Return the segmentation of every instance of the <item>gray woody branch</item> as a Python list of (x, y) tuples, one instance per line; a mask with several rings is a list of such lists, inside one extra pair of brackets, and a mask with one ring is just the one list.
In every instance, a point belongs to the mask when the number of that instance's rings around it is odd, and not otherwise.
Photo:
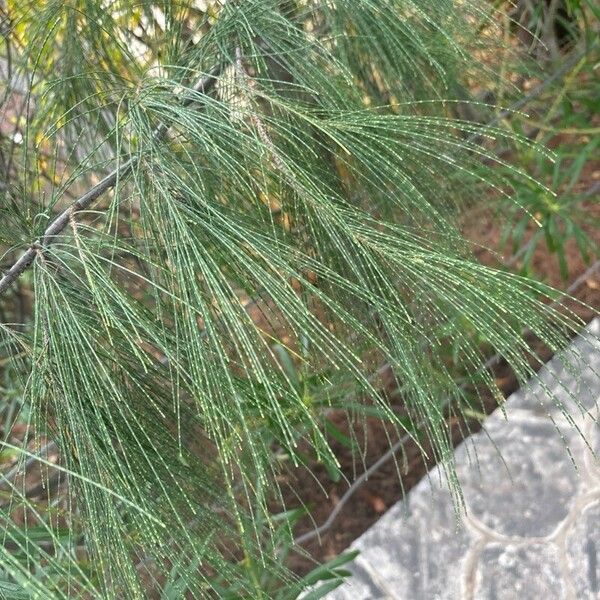
[[(52, 243), (54, 238), (64, 230), (73, 214), (84, 210), (91, 206), (99, 197), (107, 191), (114, 188), (119, 180), (129, 174), (134, 167), (136, 160), (132, 158), (117, 166), (114, 170), (93, 187), (75, 201), (52, 221), (39, 239), (32, 243), (28, 250), (21, 256), (3, 276), (0, 280), (0, 295), (2, 295), (21, 274), (30, 267), (39, 252), (45, 251)], [(208, 74), (198, 81), (193, 89), (197, 92), (204, 94), (208, 92), (215, 86), (218, 76), (222, 69), (221, 64), (211, 70)], [(167, 133), (169, 126), (161, 123), (154, 132), (155, 139), (160, 139)], [(189, 105), (193, 100), (187, 99), (183, 105)]]

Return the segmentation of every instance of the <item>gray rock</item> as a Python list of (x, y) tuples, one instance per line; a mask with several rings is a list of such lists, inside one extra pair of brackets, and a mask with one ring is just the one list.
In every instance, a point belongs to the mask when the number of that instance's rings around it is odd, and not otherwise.
[(352, 569), (355, 576), (328, 597), (332, 600), (394, 599), (417, 600), (448, 599), (459, 600), (600, 599), (600, 467), (585, 445), (580, 432), (570, 426), (556, 402), (570, 413), (596, 453), (600, 456), (600, 428), (597, 421), (600, 390), (600, 319), (596, 319), (582, 338), (577, 339), (562, 360), (554, 359), (542, 370), (539, 380), (530, 384), (506, 401), (508, 419), (498, 410), (485, 421), (485, 431), (473, 436), (455, 450), (455, 462), (468, 514), (462, 526), (457, 523), (454, 499), (443, 481), (442, 470), (437, 467), (375, 525), (352, 545), (362, 552)]
[(578, 455), (581, 451), (582, 441), (577, 433), (567, 432), (563, 442), (552, 423), (538, 419), (518, 420), (509, 417), (508, 421), (490, 418), (486, 428), (489, 438), (479, 433), (473, 443), (477, 453), (475, 464), (467, 462), (464, 445), (456, 451), (457, 472), (462, 486), (468, 513), (495, 532), (502, 535), (529, 538), (538, 538), (550, 535), (565, 518), (582, 485), (581, 478), (568, 457), (567, 446)]
[(474, 597), (478, 600), (561, 600), (567, 597), (564, 583), (560, 574), (560, 567), (557, 549), (550, 544), (514, 545), (490, 544), (481, 552), (475, 578), (475, 588)]
[(588, 468), (593, 476), (600, 480), (600, 422), (597, 420), (589, 425), (586, 438), (592, 449), (594, 454), (589, 453), (588, 460)]
[(567, 535), (566, 542), (567, 561), (571, 577), (579, 600), (597, 600), (600, 596), (600, 500), (589, 505), (574, 522)]
[(459, 575), (471, 541), (471, 533), (458, 521), (451, 495), (442, 483), (424, 480), (410, 494), (407, 502), (397, 504), (372, 528), (353, 545), (361, 551), (360, 559), (378, 574), (377, 583), (387, 598), (408, 599), (426, 598), (431, 599), (449, 599), (461, 597)]
[(346, 569), (352, 573), (351, 577), (347, 579), (341, 587), (328, 594), (328, 600), (345, 600), (348, 598), (355, 600), (387, 600), (388, 596), (377, 584), (373, 579), (368, 567), (365, 567), (362, 558), (360, 556)]
[(589, 411), (598, 407), (600, 392), (598, 382), (600, 375), (600, 318), (596, 318), (586, 329), (566, 350), (543, 367), (535, 378), (511, 397), (511, 409), (527, 410), (538, 416), (551, 416), (556, 419), (563, 419), (563, 410), (575, 418), (583, 416)]

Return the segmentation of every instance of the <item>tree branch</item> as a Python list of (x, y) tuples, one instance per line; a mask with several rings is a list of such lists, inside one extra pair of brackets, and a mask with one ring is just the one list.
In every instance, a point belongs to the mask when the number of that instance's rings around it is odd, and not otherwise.
[[(31, 266), (38, 252), (44, 251), (52, 244), (54, 237), (61, 233), (68, 223), (73, 214), (86, 209), (103, 194), (107, 191), (114, 188), (120, 178), (124, 177), (130, 173), (136, 162), (132, 157), (118, 166), (98, 183), (75, 201), (52, 221), (39, 239), (32, 243), (28, 250), (16, 261), (0, 280), (0, 296), (4, 293), (20, 275)], [(215, 86), (218, 76), (222, 69), (222, 65), (218, 65), (205, 76), (197, 82), (193, 89), (197, 92), (204, 94), (208, 92)], [(160, 139), (167, 133), (169, 126), (161, 123), (154, 132), (155, 139)], [(184, 102), (185, 107), (193, 101), (189, 99)]]
[[(52, 238), (60, 233), (65, 227), (69, 221), (70, 215), (86, 209), (105, 192), (114, 187), (119, 178), (128, 174), (134, 166), (132, 158), (118, 167), (95, 186), (78, 199), (68, 208), (60, 214), (56, 218), (48, 227), (40, 240), (33, 243), (30, 247), (13, 265), (0, 280), (0, 297), (12, 284), (33, 262), (39, 250), (45, 250), (52, 242)], [(551, 84), (560, 79), (585, 55), (588, 49), (585, 49), (571, 57), (554, 73), (528, 94), (515, 103), (508, 109), (502, 112), (485, 125), (489, 127), (494, 125), (514, 112), (519, 110), (546, 90)], [(212, 70), (208, 75), (200, 80), (194, 89), (202, 93), (206, 93), (215, 85), (217, 76), (222, 71), (222, 64)], [(163, 124), (156, 129), (155, 136), (161, 138), (169, 128)], [(473, 134), (469, 141), (477, 140), (478, 134)]]

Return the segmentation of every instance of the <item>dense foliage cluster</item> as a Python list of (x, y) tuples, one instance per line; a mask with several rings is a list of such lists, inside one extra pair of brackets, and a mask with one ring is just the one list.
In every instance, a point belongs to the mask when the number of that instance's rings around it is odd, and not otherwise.
[[(555, 293), (539, 283), (476, 263), (454, 224), (458, 209), (478, 199), (486, 187), (509, 198), (514, 180), (538, 184), (491, 152), (491, 141), (531, 145), (505, 129), (460, 117), (470, 98), (464, 84), (492, 76), (479, 58), (495, 35), (490, 6), (477, 0), (241, 0), (237, 1), (9, 0), (4, 9), (4, 88), (0, 249), (5, 276), (0, 282), (2, 387), (19, 399), (19, 419), (28, 425), (23, 447), (7, 437), (3, 447), (26, 460), (37, 454), (48, 475), (48, 503), (31, 502), (20, 479), (9, 484), (3, 506), (4, 545), (0, 545), (0, 589), (12, 598), (65, 598), (296, 597), (303, 586), (329, 578), (321, 593), (337, 584), (335, 565), (301, 581), (285, 569), (283, 556), (292, 546), (288, 513), (273, 515), (279, 472), (307, 464), (306, 448), (334, 472), (338, 465), (329, 441), (328, 411), (341, 408), (353, 419), (376, 414), (419, 441), (429, 440), (459, 501), (460, 491), (454, 480), (446, 413), (477, 401), (477, 389), (497, 389), (493, 377), (482, 367), (485, 349), (499, 352), (524, 381), (532, 372), (529, 349), (520, 332), (527, 328), (552, 349), (561, 348), (578, 321), (544, 302)], [(378, 391), (381, 364), (394, 371), (406, 411), (394, 412)], [(59, 449), (57, 465), (47, 442)]]

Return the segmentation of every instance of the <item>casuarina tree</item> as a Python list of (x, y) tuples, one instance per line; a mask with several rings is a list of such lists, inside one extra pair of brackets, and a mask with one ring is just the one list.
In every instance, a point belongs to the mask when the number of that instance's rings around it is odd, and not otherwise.
[[(485, 1), (416, 0), (8, 0), (3, 3), (1, 186), (0, 362), (4, 421), (3, 452), (18, 463), (3, 480), (0, 591), (9, 598), (295, 598), (307, 587), (315, 596), (335, 587), (341, 574), (335, 563), (301, 580), (286, 567), (285, 553), (296, 550), (290, 529), (295, 514), (280, 492), (281, 473), (322, 463), (333, 473), (339, 466), (331, 441), (340, 434), (326, 418), (334, 409), (354, 420), (377, 415), (401, 435), (409, 435), (441, 465), (460, 506), (460, 487), (453, 474), (448, 415), (474, 403), (485, 388), (500, 397), (494, 377), (484, 367), (486, 353), (498, 352), (524, 382), (537, 364), (522, 331), (526, 329), (555, 351), (579, 325), (576, 318), (549, 303), (556, 293), (542, 284), (477, 263), (456, 225), (460, 212), (487, 197), (512, 194), (508, 179), (529, 178), (493, 151), (504, 144), (529, 144), (487, 118), (493, 111), (470, 93), (495, 75), (482, 57), (496, 43), (493, 12)], [(393, 410), (380, 392), (382, 376), (392, 373), (403, 408)], [(24, 469), (41, 471), (42, 501), (33, 499)]]

